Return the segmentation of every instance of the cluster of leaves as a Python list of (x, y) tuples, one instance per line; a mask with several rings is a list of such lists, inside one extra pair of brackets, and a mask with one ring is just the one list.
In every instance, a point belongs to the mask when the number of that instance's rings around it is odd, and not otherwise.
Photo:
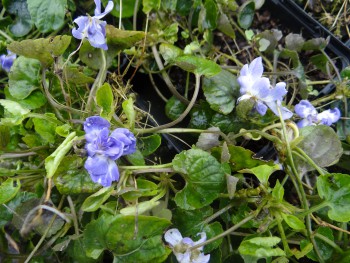
[[(236, 77), (241, 67), (257, 56), (262, 56), (272, 82), (285, 81), (289, 92), (285, 104), (291, 108), (301, 99), (308, 99), (316, 106), (338, 105), (345, 117), (349, 114), (348, 107), (350, 67), (339, 69), (335, 60), (329, 57), (326, 38), (304, 39), (301, 35), (292, 33), (284, 35), (277, 29), (261, 30), (257, 21), (259, 10), (269, 11), (264, 1), (250, 0), (243, 3), (227, 0), (142, 0), (115, 1), (106, 29), (108, 51), (93, 48), (86, 39), (81, 44), (71, 36), (72, 18), (94, 11), (93, 1), (52, 0), (2, 0), (0, 48), (5, 53), (6, 48), (18, 55), (8, 74), (2, 73), (0, 137), (0, 231), (1, 261), (10, 263), (15, 258), (44, 262), (51, 260), (61, 262), (173, 262), (172, 248), (163, 240), (164, 232), (170, 227), (179, 229), (182, 235), (198, 239), (197, 234), (204, 231), (208, 239), (203, 252), (210, 255), (211, 262), (242, 262), (303, 260), (348, 262), (350, 255), (347, 229), (350, 218), (349, 132), (350, 122), (344, 119), (334, 127), (318, 125), (298, 129), (292, 119), (285, 122), (269, 111), (264, 117), (253, 111), (251, 101), (236, 104), (241, 91)], [(138, 139), (136, 153), (118, 159), (121, 180), (108, 187), (93, 183), (84, 167), (86, 154), (82, 124), (87, 117), (98, 115), (108, 120), (112, 126), (130, 129)], [(152, 116), (135, 95), (133, 88), (141, 93), (158, 94), (164, 101), (164, 110), (170, 121), (165, 124), (157, 126), (157, 115)], [(197, 144), (171, 156), (171, 139), (158, 133), (192, 133), (184, 139), (190, 144), (197, 140)], [(149, 85), (132, 81), (136, 73), (145, 79), (150, 75)], [(161, 163), (165, 159), (170, 159), (169, 163)], [(151, 109), (160, 106), (151, 104)]]

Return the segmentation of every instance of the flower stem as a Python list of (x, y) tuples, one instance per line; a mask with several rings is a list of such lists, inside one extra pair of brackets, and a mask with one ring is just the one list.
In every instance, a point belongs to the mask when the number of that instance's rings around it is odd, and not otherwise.
[(106, 57), (105, 51), (102, 49), (100, 49), (101, 53), (102, 64), (99, 72), (91, 88), (89, 96), (87, 102), (86, 107), (86, 111), (89, 112), (90, 112), (92, 107), (92, 103), (94, 100), (97, 90), (102, 84), (105, 81), (107, 72)]
[(175, 120), (169, 123), (155, 127), (146, 129), (141, 129), (137, 131), (140, 133), (149, 133), (156, 132), (160, 130), (166, 129), (175, 125), (179, 123), (186, 117), (193, 107), (197, 99), (200, 88), (200, 75), (197, 74), (195, 75), (196, 79), (196, 83), (194, 93), (192, 98), (190, 102), (184, 112)]
[(237, 229), (257, 216), (255, 212), (254, 213), (250, 215), (235, 225), (230, 228), (219, 235), (212, 238), (194, 246), (189, 249), (192, 250), (192, 251), (206, 245), (219, 239), (224, 237)]
[(119, 166), (120, 169), (129, 170), (145, 170), (156, 169), (160, 169), (172, 167), (172, 163), (168, 163), (166, 164), (157, 165), (149, 166)]

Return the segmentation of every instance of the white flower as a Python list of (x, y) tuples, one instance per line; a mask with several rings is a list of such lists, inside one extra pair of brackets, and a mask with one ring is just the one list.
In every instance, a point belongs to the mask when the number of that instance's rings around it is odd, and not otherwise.
[(164, 237), (166, 241), (170, 246), (179, 263), (205, 263), (209, 262), (210, 258), (210, 254), (206, 255), (202, 254), (203, 246), (196, 249), (191, 251), (190, 248), (205, 241), (206, 239), (206, 233), (204, 232), (198, 233), (202, 237), (198, 241), (194, 242), (191, 238), (187, 237), (183, 238), (179, 230), (174, 228), (175, 229), (170, 229), (165, 233)]

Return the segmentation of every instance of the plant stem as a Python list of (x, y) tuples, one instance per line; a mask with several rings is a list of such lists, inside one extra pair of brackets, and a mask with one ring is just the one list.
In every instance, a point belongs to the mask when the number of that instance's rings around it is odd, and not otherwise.
[(194, 93), (192, 98), (190, 102), (184, 112), (175, 120), (169, 123), (155, 127), (146, 129), (141, 129), (137, 131), (140, 133), (149, 133), (156, 132), (160, 130), (166, 129), (175, 125), (179, 123), (186, 117), (193, 107), (197, 99), (200, 88), (200, 75), (196, 74), (196, 83)]
[(291, 254), (291, 252), (288, 244), (287, 237), (286, 237), (282, 223), (282, 220), (280, 215), (278, 215), (276, 216), (278, 228), (280, 233), (284, 249), (285, 253), (286, 251), (287, 256)]
[(161, 72), (163, 78), (171, 93), (178, 99), (183, 103), (187, 105), (189, 104), (189, 101), (185, 98), (179, 93), (178, 92), (176, 88), (171, 81), (170, 77), (164, 69), (164, 67), (159, 55), (158, 51), (155, 45), (152, 46), (152, 51), (156, 62), (158, 67)]
[(255, 211), (254, 213), (250, 215), (235, 225), (230, 228), (219, 235), (212, 238), (194, 246), (189, 249), (192, 251), (206, 245), (219, 239), (224, 237), (237, 229), (257, 216), (256, 215)]
[(156, 169), (160, 169), (172, 167), (172, 163), (168, 163), (166, 164), (157, 165), (149, 166), (119, 166), (120, 169), (129, 170), (145, 170)]
[(92, 104), (92, 103), (94, 100), (97, 90), (102, 84), (105, 81), (107, 72), (106, 58), (105, 51), (102, 49), (100, 49), (101, 53), (102, 63), (100, 70), (91, 88), (89, 96), (87, 102), (85, 110), (88, 112), (91, 112)]
[(333, 241), (329, 239), (325, 236), (318, 233), (315, 233), (315, 238), (316, 236), (319, 240), (320, 239), (332, 247), (339, 253), (341, 254), (345, 252)]
[(319, 167), (304, 151), (300, 148), (299, 147), (295, 147), (294, 150), (295, 151), (301, 155), (306, 161), (318, 171), (320, 175), (323, 175), (327, 173)]

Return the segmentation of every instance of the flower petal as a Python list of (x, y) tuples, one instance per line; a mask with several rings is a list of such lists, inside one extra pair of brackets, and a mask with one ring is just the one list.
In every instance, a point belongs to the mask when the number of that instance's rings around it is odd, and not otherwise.
[(191, 263), (205, 263), (209, 262), (210, 258), (210, 254), (204, 255), (204, 253), (200, 253), (197, 258), (192, 259)]
[(136, 139), (133, 133), (131, 133), (128, 129), (122, 128), (117, 128), (111, 133), (111, 137), (112, 137), (121, 142), (124, 144), (123, 153), (123, 155), (126, 155), (134, 153), (136, 150)]
[[(101, 14), (101, 9), (97, 10), (97, 3), (96, 6), (94, 18), (100, 19), (104, 17), (106, 15), (113, 10), (114, 5), (113, 1), (109, 1), (106, 7), (104, 12), (102, 13)], [(100, 2), (100, 0), (95, 0), (95, 4), (97, 1)]]
[(265, 115), (267, 110), (267, 106), (263, 103), (261, 101), (257, 101), (254, 107), (255, 107), (256, 111), (261, 115), (263, 116)]
[(340, 110), (337, 108), (332, 109), (326, 110), (319, 114), (317, 116), (318, 121), (320, 121), (320, 124), (327, 125), (329, 126), (336, 122), (340, 119), (341, 115)]
[(93, 157), (88, 157), (86, 161), (84, 166), (87, 171), (88, 171), (93, 182), (98, 183), (105, 187), (107, 187), (111, 185), (113, 181), (118, 181), (119, 179), (119, 171), (117, 166), (115, 162), (109, 159), (109, 158), (102, 155), (96, 155)]
[(105, 119), (99, 116), (91, 116), (93, 117), (88, 117), (84, 123), (84, 130), (86, 134), (85, 137), (88, 142), (95, 140), (99, 133), (99, 132), (105, 128), (109, 129), (110, 127), (110, 123)]
[(260, 78), (262, 76), (264, 68), (263, 69), (262, 59), (261, 57), (257, 57), (250, 63), (249, 68), (249, 73), (252, 77), (253, 78)]
[(181, 234), (178, 229), (174, 228), (173, 229), (169, 229), (164, 235), (164, 238), (166, 242), (170, 244), (171, 247), (173, 247), (181, 242), (183, 238)]
[(306, 118), (309, 116), (317, 116), (317, 112), (313, 105), (307, 100), (302, 100), (297, 104), (296, 104), (294, 109), (296, 114), (302, 118)]

